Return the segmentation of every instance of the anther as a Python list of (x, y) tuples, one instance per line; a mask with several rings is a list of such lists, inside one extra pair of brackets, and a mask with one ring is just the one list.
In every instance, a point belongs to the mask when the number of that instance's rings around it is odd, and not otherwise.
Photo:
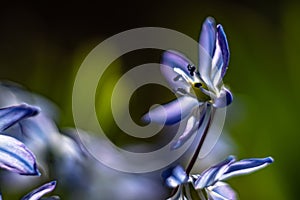
[(196, 67), (192, 65), (188, 64), (187, 68), (190, 73), (191, 76), (194, 76), (194, 72), (196, 71)]
[(196, 83), (194, 83), (194, 87), (199, 88), (203, 85), (202, 84), (198, 82)]

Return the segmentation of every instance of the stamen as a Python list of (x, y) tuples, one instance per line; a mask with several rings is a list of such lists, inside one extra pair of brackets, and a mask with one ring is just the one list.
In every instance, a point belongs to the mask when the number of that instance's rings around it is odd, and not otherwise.
[(192, 65), (188, 64), (187, 68), (190, 73), (191, 77), (192, 75), (193, 77), (196, 70), (196, 67)]
[(203, 85), (199, 82), (196, 83), (194, 83), (194, 87), (199, 88)]

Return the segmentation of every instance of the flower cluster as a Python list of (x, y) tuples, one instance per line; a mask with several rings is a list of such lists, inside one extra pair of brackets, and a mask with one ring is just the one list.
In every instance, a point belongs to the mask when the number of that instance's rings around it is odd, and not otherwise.
[[(195, 164), (200, 151), (212, 125), (216, 110), (227, 107), (234, 100), (230, 91), (222, 82), (228, 68), (230, 55), (227, 39), (223, 28), (220, 24), (216, 25), (214, 19), (209, 16), (203, 24), (199, 42), (199, 61), (197, 66), (190, 61), (185, 55), (175, 51), (166, 51), (162, 57), (161, 71), (172, 88), (179, 98), (159, 107), (152, 109), (141, 118), (146, 122), (153, 122), (170, 125), (180, 122), (184, 122), (185, 128), (181, 134), (171, 146), (172, 150), (180, 148), (195, 134), (199, 140), (196, 147), (186, 168), (178, 165), (167, 170), (163, 173), (164, 183), (174, 190), (168, 199), (173, 200), (201, 199), (206, 200), (233, 200), (238, 198), (236, 192), (224, 181), (234, 176), (247, 174), (263, 168), (274, 162), (272, 157), (244, 159), (237, 161), (234, 156), (230, 156), (226, 159), (197, 174), (192, 174), (191, 171)], [(70, 129), (64, 133), (57, 127), (48, 113), (38, 107), (22, 103), (0, 108), (0, 167), (14, 174), (26, 176), (41, 176), (40, 171), (48, 173), (47, 158), (46, 153), (51, 154), (52, 164), (56, 175), (67, 184), (66, 189), (73, 192), (68, 198), (75, 199), (99, 199), (100, 190), (109, 190), (109, 196), (101, 195), (102, 199), (136, 199), (136, 196), (142, 196), (146, 199), (157, 199), (158, 197), (149, 193), (148, 188), (154, 189), (156, 185), (144, 177), (118, 173), (94, 161), (79, 141), (78, 136), (86, 138), (88, 145), (95, 146), (95, 141), (99, 139), (78, 130)], [(52, 181), (43, 185), (24, 196), (21, 200), (60, 199), (56, 196), (42, 198), (45, 194), (53, 191), (56, 186), (56, 181)], [(104, 179), (108, 181), (119, 179), (118, 183), (113, 182), (113, 187), (101, 187)], [(9, 86), (14, 90), (13, 96), (19, 96), (21, 89)], [(102, 146), (97, 144), (97, 150), (105, 151)], [(135, 191), (130, 187), (125, 187), (134, 184)], [(128, 193), (128, 197), (124, 196), (124, 191)], [(22, 140), (14, 133), (21, 135)], [(104, 145), (104, 141), (97, 141)], [(6, 88), (1, 83), (0, 87)], [(16, 97), (18, 102), (22, 101)]]
[(200, 174), (190, 175), (191, 170), (193, 167), (209, 130), (216, 109), (223, 108), (232, 103), (233, 98), (231, 93), (222, 81), (228, 67), (230, 54), (227, 39), (221, 24), (215, 25), (214, 18), (208, 17), (203, 24), (199, 42), (199, 59), (198, 66), (195, 66), (187, 57), (180, 53), (175, 51), (166, 51), (163, 55), (162, 60), (161, 71), (172, 88), (180, 96), (176, 100), (150, 110), (142, 119), (146, 122), (153, 122), (170, 125), (186, 120), (186, 128), (178, 139), (172, 144), (171, 149), (179, 149), (193, 134), (197, 134), (201, 139), (185, 171), (181, 166), (174, 167), (169, 174), (163, 176), (167, 186), (174, 188), (172, 195), (170, 199), (178, 199), (183, 200), (188, 199), (192, 199), (188, 185), (192, 184), (198, 195), (197, 198), (214, 200), (225, 199), (236, 199), (237, 195), (231, 187), (222, 181), (233, 176), (250, 173), (264, 167), (273, 162), (271, 157), (256, 159), (255, 158), (236, 161), (234, 157), (230, 156), (225, 160), (209, 168)]
[[(30, 179), (26, 176), (20, 176), (19, 173), (26, 174), (20, 171), (19, 167), (14, 167), (15, 170), (18, 169), (18, 173), (2, 173), (1, 180), (5, 185), (13, 194), (3, 191), (4, 199), (13, 195), (20, 194), (27, 188), (40, 184), (45, 178), (50, 179), (54, 179), (57, 181), (51, 181), (23, 197), (23, 199), (60, 199), (56, 196), (46, 197), (40, 197), (55, 188), (57, 182), (59, 187), (57, 192), (62, 199), (118, 199), (129, 200), (134, 199), (140, 196), (145, 196), (145, 199), (159, 199), (164, 190), (154, 176), (147, 177), (139, 176), (135, 174), (125, 174), (106, 167), (93, 158), (86, 149), (92, 146), (97, 146), (97, 150), (104, 152), (108, 143), (104, 140), (80, 129), (69, 128), (61, 128), (56, 125), (57, 120), (59, 116), (59, 110), (51, 101), (39, 95), (27, 91), (19, 85), (14, 83), (0, 82), (0, 91), (6, 99), (0, 99), (0, 106), (6, 107), (1, 116), (4, 116), (4, 112), (11, 114), (6, 116), (0, 122), (3, 125), (8, 128), (3, 132), (3, 137), (9, 137), (21, 143), (23, 147), (30, 151), (28, 158), (35, 158), (29, 159), (17, 160), (24, 166), (32, 169), (25, 172), (34, 174), (35, 170), (43, 177), (34, 177)], [(0, 161), (2, 160), (9, 166), (13, 166), (11, 158), (0, 155)], [(7, 124), (2, 122), (6, 121), (11, 123), (19, 116), (25, 116), (9, 128)], [(107, 156), (116, 157), (113, 152), (106, 152)], [(85, 147), (82, 146), (81, 138), (86, 140)], [(15, 145), (10, 148), (18, 149)], [(32, 117), (29, 111), (37, 111), (32, 113)], [(25, 157), (20, 155), (18, 158)], [(156, 192), (152, 192), (153, 188)]]

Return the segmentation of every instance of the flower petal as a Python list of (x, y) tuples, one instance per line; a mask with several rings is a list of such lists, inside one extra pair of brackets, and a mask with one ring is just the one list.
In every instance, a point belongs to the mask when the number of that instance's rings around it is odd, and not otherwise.
[(212, 58), (215, 50), (216, 32), (215, 24), (215, 20), (211, 17), (207, 17), (202, 26), (202, 28), (200, 36), (199, 44), (207, 51), (208, 55)]
[(188, 96), (182, 96), (177, 99), (172, 101), (169, 103), (162, 105), (150, 110), (149, 112), (142, 117), (142, 120), (147, 123), (154, 122), (162, 124), (174, 124), (178, 122), (188, 116), (193, 110), (193, 108), (199, 104), (198, 100), (192, 97)]
[(164, 180), (165, 178), (165, 182), (168, 187), (174, 188), (178, 186), (188, 182), (189, 181), (190, 181), (189, 177), (186, 173), (184, 169), (179, 165), (175, 166), (177, 167), (167, 169), (167, 170), (162, 173), (162, 176)]
[(181, 147), (195, 132), (198, 126), (197, 123), (196, 118), (193, 116), (191, 116), (188, 120), (184, 131), (180, 137), (175, 141), (171, 144), (171, 150), (175, 150)]
[(219, 86), (222, 80), (222, 69), (224, 65), (223, 57), (221, 48), (219, 43), (217, 39), (216, 43), (216, 47), (213, 58), (212, 59), (212, 69), (210, 77), (213, 83), (213, 85), (216, 89)]
[(223, 108), (229, 105), (233, 101), (233, 97), (230, 91), (224, 87), (224, 89), (223, 87), (220, 93), (220, 96), (214, 99), (213, 106), (217, 108)]
[(202, 189), (206, 187), (210, 186), (214, 184), (218, 181), (220, 180), (220, 178), (224, 173), (230, 164), (235, 161), (235, 157), (233, 156), (229, 156), (227, 159), (221, 162), (216, 165), (211, 167), (202, 173), (194, 183), (195, 190), (196, 189)]
[[(165, 51), (162, 56), (162, 60), (161, 64), (162, 64), (169, 67), (173, 69), (179, 69), (183, 72), (185, 77), (182, 78), (186, 78), (191, 81), (193, 80), (194, 72), (196, 71), (191, 71), (191, 68), (189, 67), (195, 67), (191, 61), (184, 55), (179, 52), (175, 51)], [(169, 81), (168, 74), (167, 76), (167, 77)], [(196, 70), (196, 68), (193, 69)]]
[(181, 182), (173, 176), (171, 176), (167, 178), (165, 182), (167, 186), (171, 188), (175, 188), (179, 186), (180, 184), (181, 186)]
[(185, 171), (182, 167), (178, 165), (178, 166), (175, 167), (172, 171), (173, 176), (178, 179), (181, 183), (185, 183), (188, 179), (188, 176)]
[(55, 189), (56, 185), (56, 181), (52, 181), (52, 182), (47, 183), (36, 189), (31, 192), (22, 198), (21, 200), (39, 200), (41, 197), (47, 193), (51, 192)]
[(4, 135), (0, 135), (0, 167), (10, 171), (13, 172), (23, 175), (40, 175), (36, 165), (36, 160), (34, 155), (23, 143), (16, 139), (12, 137)]
[(200, 112), (200, 116), (192, 116), (188, 119), (186, 127), (184, 131), (180, 137), (175, 141), (171, 144), (171, 150), (175, 150), (179, 148), (186, 143), (191, 136), (196, 132), (201, 129), (199, 128), (203, 125), (204, 119), (208, 114), (209, 116), (209, 110), (208, 110), (206, 105), (204, 105), (203, 104), (202, 109)]
[[(180, 53), (175, 51), (167, 51), (163, 53), (162, 59), (162, 63), (160, 67), (162, 75), (164, 76), (171, 87), (174, 91), (174, 92), (178, 92), (182, 94), (190, 92), (191, 85), (190, 83), (194, 81), (193, 73), (191, 73), (188, 69), (188, 67), (192, 67), (193, 66), (190, 60)], [(196, 69), (196, 67), (193, 68)]]
[(227, 184), (222, 182), (217, 182), (216, 184), (207, 188), (206, 191), (208, 195), (209, 200), (235, 200), (237, 199), (237, 195), (233, 189)]
[(39, 112), (39, 108), (25, 104), (20, 104), (20, 105), (8, 107), (0, 109), (0, 131), (3, 131), (10, 127), (21, 120), (26, 118), (31, 117), (38, 114)]
[(223, 25), (218, 24), (217, 27), (217, 40), (222, 52), (223, 60), (224, 64), (223, 64), (221, 77), (223, 78), (227, 70), (229, 63), (230, 55), (229, 46), (228, 44), (226, 35), (222, 26)]
[(167, 200), (187, 200), (187, 199), (183, 193), (182, 188), (182, 186), (179, 186), (179, 187), (174, 195), (168, 198)]
[(242, 175), (246, 174), (251, 173), (260, 169), (261, 169), (274, 162), (273, 158), (271, 157), (268, 157), (264, 158), (254, 158), (241, 160), (230, 164), (228, 168), (225, 172), (221, 177), (220, 180), (224, 180), (230, 177), (232, 177), (238, 175)]
[(212, 17), (208, 17), (205, 21), (202, 26), (202, 28), (199, 41), (199, 65), (198, 70), (200, 74), (201, 79), (203, 80), (209, 89), (214, 91), (214, 89), (211, 77), (212, 63), (212, 59), (215, 51), (216, 45), (216, 32), (215, 21)]

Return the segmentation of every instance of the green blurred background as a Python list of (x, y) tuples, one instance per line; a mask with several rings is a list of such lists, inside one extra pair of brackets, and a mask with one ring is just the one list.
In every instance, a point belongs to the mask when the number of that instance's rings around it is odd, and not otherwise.
[[(227, 130), (237, 145), (238, 156), (242, 158), (247, 157), (262, 157), (270, 155), (275, 158), (275, 163), (266, 169), (251, 175), (232, 179), (230, 182), (238, 191), (241, 199), (297, 199), (298, 179), (300, 175), (297, 171), (300, 163), (299, 136), (298, 120), (299, 109), (297, 105), (299, 101), (300, 67), (299, 61), (300, 43), (300, 2), (286, 1), (252, 1), (248, 0), (236, 1), (220, 1), (198, 1), (194, 3), (186, 1), (179, 1), (119, 2), (112, 1), (95, 3), (84, 2), (44, 3), (46, 2), (3, 4), (0, 8), (0, 79), (20, 83), (33, 92), (41, 94), (55, 102), (61, 110), (60, 126), (73, 126), (72, 113), (72, 87), (76, 72), (86, 55), (98, 44), (105, 39), (118, 33), (133, 28), (151, 26), (170, 28), (181, 32), (197, 40), (202, 23), (207, 16), (212, 16), (223, 25), (227, 35), (231, 52), (231, 59), (229, 69), (224, 82), (230, 87), (235, 97), (230, 114), (226, 122)], [(137, 58), (140, 62), (149, 61), (140, 54), (128, 58), (133, 64)], [(123, 66), (114, 73), (122, 73)]]

